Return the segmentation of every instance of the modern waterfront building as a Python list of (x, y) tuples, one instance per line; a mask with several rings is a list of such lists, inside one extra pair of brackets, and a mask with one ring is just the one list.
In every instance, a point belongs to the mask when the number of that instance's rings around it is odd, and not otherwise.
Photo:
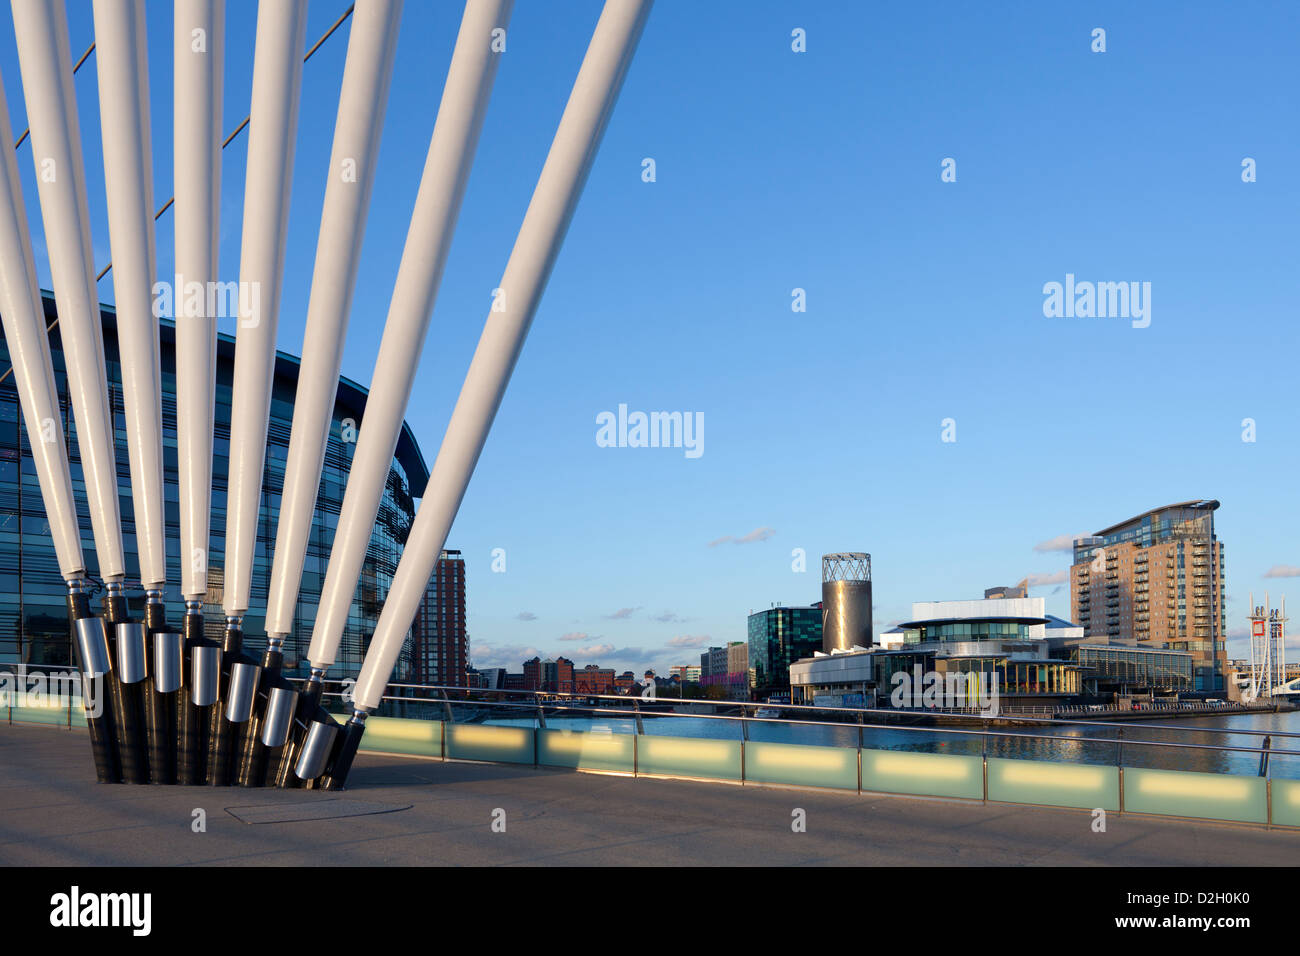
[[(64, 583), (60, 574), (12, 374), (0, 381), (0, 663), (67, 664), (71, 662)], [(403, 426), (332, 677), (355, 676), (385, 600), (415, 512), (414, 500), (424, 494), (429, 472), (409, 427)], [(298, 677), (309, 640), (355, 444), (354, 436), (365, 410), (367, 389), (345, 378), (340, 381), (293, 627), (285, 646), (286, 670)], [(276, 357), (250, 608), (245, 620), (246, 647), (256, 653), (264, 646), (264, 619), (299, 367), (297, 358), (279, 351)], [(224, 628), (222, 576), (235, 338), (218, 336), (209, 589), (204, 603), (209, 636), (219, 637)], [(180, 607), (179, 531), (174, 324), (160, 322), (162, 387), (164, 480), (168, 586), (163, 596), (172, 609)], [(109, 397), (114, 416), (120, 503), (128, 574), (127, 595), (134, 614), (142, 616), (144, 594), (140, 587), (115, 311), (101, 308)], [(51, 351), (92, 593), (102, 594), (76, 432), (68, 402), (68, 382), (57, 324), (50, 331)], [(409, 679), (414, 669), (409, 637), (394, 678)], [(8, 346), (0, 332), (0, 375), (10, 368)], [(53, 297), (45, 294), (46, 324), (56, 319)]]
[(822, 573), (823, 651), (829, 653), (835, 650), (850, 650), (856, 647), (870, 647), (873, 642), (871, 559), (868, 553), (851, 552), (822, 555)]
[(444, 550), (440, 556), (419, 607), (412, 632), (413, 682), (449, 686), (465, 686), (468, 661), (465, 596), (466, 592), (465, 563), (460, 551)]
[(1109, 645), (1136, 645), (1190, 652), (1194, 662), (1194, 690), (1217, 695), (1225, 691), (1226, 635), (1224, 548), (1214, 532), (1214, 513), (1221, 504), (1214, 500), (1192, 500), (1154, 509), (1074, 542), (1071, 582), (1072, 618), (1084, 627), (1087, 638), (1104, 638)]
[(1079, 666), (1051, 656), (1047, 629), (1053, 620), (1046, 615), (1044, 598), (1019, 597), (913, 603), (912, 612), (914, 620), (901, 625), (905, 632), (903, 647), (895, 651), (881, 651), (876, 657), (876, 679), (883, 695), (893, 686), (893, 675), (901, 671), (910, 674), (919, 666), (923, 672), (984, 674), (991, 683), (995, 675), (1000, 697), (1075, 695), (1080, 693)]
[(760, 699), (775, 694), (784, 695), (790, 688), (790, 664), (822, 650), (822, 608), (818, 606), (774, 606), (768, 609), (750, 614), (747, 621), (748, 644), (748, 668), (753, 672), (752, 693)]
[(1099, 688), (1110, 688), (1122, 695), (1137, 693), (1185, 694), (1194, 690), (1194, 659), (1189, 652), (1169, 649), (1081, 643), (1063, 649), (1060, 654), (1072, 662), (1081, 665), (1087, 678)]
[[(1076, 698), (1103, 699), (1116, 694), (1190, 692), (1192, 659), (1187, 651), (1112, 646), (1085, 638), (1084, 628), (1045, 613), (1044, 598), (995, 597), (978, 600), (913, 603), (913, 618), (881, 636), (887, 645), (865, 650), (814, 654), (790, 667), (792, 701), (827, 706), (859, 706), (859, 700), (888, 707), (897, 674), (947, 674), (983, 675), (987, 687), (995, 680), (1001, 706), (1037, 706)], [(1019, 589), (990, 589), (999, 594)]]

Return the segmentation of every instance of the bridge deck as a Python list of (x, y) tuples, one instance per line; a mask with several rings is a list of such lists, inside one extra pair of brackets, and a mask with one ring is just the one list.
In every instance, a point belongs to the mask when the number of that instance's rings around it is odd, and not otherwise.
[[(1300, 847), (1300, 832), (1111, 814), (1104, 834), (1092, 832), (1089, 812), (594, 775), (516, 767), (361, 755), (346, 793), (163, 787), (103, 786), (95, 784), (88, 745), (83, 732), (19, 725), (0, 727), (0, 865), (336, 865), (342, 864), (601, 865), (778, 864), (793, 865), (1139, 865), (1292, 864)], [(343, 810), (410, 808), (362, 816), (248, 824), (227, 811), (230, 807), (246, 818), (300, 817), (302, 804), (314, 810), (336, 801)], [(806, 810), (807, 832), (791, 832), (792, 810)], [(191, 832), (192, 811), (206, 811), (207, 832)], [(505, 810), (506, 833), (492, 832), (493, 812)]]

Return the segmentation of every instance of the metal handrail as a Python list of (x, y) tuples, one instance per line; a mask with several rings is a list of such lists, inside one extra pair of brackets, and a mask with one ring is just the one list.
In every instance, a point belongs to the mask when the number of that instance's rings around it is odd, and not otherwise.
[[(1074, 736), (1066, 738), (1057, 735), (1028, 733), (990, 728), (972, 729), (872, 723), (847, 723), (840, 721), (792, 720), (716, 714), (683, 714), (672, 712), (644, 712), (631, 709), (551, 703), (547, 705), (553, 711), (567, 711), (632, 720), (644, 716), (693, 717), (715, 720), (740, 722), (742, 728), (749, 723), (766, 723), (788, 725), (842, 727), (979, 737), (994, 736), (1025, 740), (1048, 740), (1075, 743), (1093, 743), (1117, 746), (1118, 739)], [(1203, 743), (1184, 743), (1138, 739), (1125, 737), (1124, 743), (1142, 746), (1224, 751), (1259, 754), (1264, 748)], [(524, 716), (535, 716), (541, 702), (514, 702), (463, 700), (446, 700), (451, 706), (462, 705), (507, 708)], [(385, 696), (385, 700), (419, 703), (442, 704), (442, 700)], [(1277, 755), (1300, 756), (1300, 750), (1271, 748), (1270, 753)], [(1234, 733), (1238, 731), (1195, 728), (1207, 732)], [(1273, 731), (1272, 736), (1300, 736)], [(341, 696), (340, 692), (327, 692), (322, 696)], [(1089, 722), (1097, 726), (1114, 726), (1103, 722)], [(1240, 731), (1253, 736), (1259, 731)], [(444, 690), (466, 690), (462, 688), (438, 688)], [(1144, 724), (1143, 728), (1158, 729)], [(591, 695), (606, 697), (611, 695)]]
[[(896, 715), (900, 712), (879, 708), (848, 708), (733, 701), (691, 701), (707, 705), (758, 709), (772, 707), (788, 710), (857, 714), (858, 722), (803, 720), (709, 713), (684, 714), (673, 711), (646, 711), (632, 706), (612, 707), (589, 706), (542, 699), (546, 697), (589, 700), (613, 700), (639, 705), (643, 698), (620, 695), (580, 694), (527, 690), (485, 689), (423, 684), (392, 684), (389, 686), (441, 692), (442, 698), (409, 697), (385, 694), (381, 700), (406, 703), (457, 705), (508, 709), (535, 717), (540, 708), (634, 720), (648, 716), (701, 718), (712, 720), (740, 722), (742, 727), (749, 722), (791, 725), (842, 727), (986, 738), (992, 736), (1026, 740), (1048, 740), (1116, 745), (1117, 739), (1046, 734), (985, 727), (979, 729), (864, 722), (861, 716), (879, 714)], [(1300, 738), (1300, 733), (1226, 728), (1185, 727), (1142, 723), (1140, 729), (1269, 737)], [(1124, 742), (1131, 745), (1263, 754), (1266, 748), (1213, 744), (1147, 740), (1125, 737)], [(530, 697), (527, 701), (454, 700), (446, 696), (448, 691), (463, 695), (474, 693)], [(1114, 728), (1113, 722), (1050, 719), (1035, 722), (1053, 725), (1088, 726)], [(1266, 747), (1272, 755), (1300, 756), (1300, 750)], [(41, 665), (40, 669), (75, 670), (70, 665)], [(343, 691), (326, 691), (322, 696), (343, 698)], [(654, 698), (654, 703), (673, 703), (679, 698)], [(322, 683), (345, 684), (347, 679), (327, 679)], [(290, 677), (289, 681), (302, 682), (307, 679)], [(33, 665), (6, 665), (27, 668)]]
[[(529, 695), (529, 707), (538, 695), (560, 699), (602, 700), (652, 702), (658, 704), (687, 703), (718, 707), (733, 707), (759, 709), (768, 708), (818, 713), (841, 713), (853, 715), (876, 714), (896, 716), (902, 713), (938, 713), (933, 711), (900, 711), (895, 709), (835, 707), (738, 701), (719, 701), (670, 697), (644, 699), (627, 695), (583, 694), (532, 690), (471, 688), (443, 685), (390, 683), (389, 687), (415, 688), (462, 694)], [(1263, 737), (1267, 736), (1300, 738), (1300, 732), (1266, 731), (1248, 729), (1193, 727), (1144, 723), (1140, 724), (1144, 729), (1167, 730), (1189, 733), (1224, 733)], [(1056, 725), (1098, 726), (1114, 727), (1114, 721), (1085, 720), (1062, 718), (1031, 718), (1037, 723)], [(383, 700), (409, 702), (423, 702), (428, 699), (385, 694)], [(715, 714), (679, 714), (664, 712), (645, 712), (670, 716), (723, 717)], [(778, 722), (839, 725), (843, 722), (795, 721), (782, 721)], [(326, 678), (324, 683), (345, 684), (347, 679)], [(488, 704), (493, 702), (465, 699), (465, 703)], [(999, 715), (998, 719), (1016, 719), (1015, 715)], [(956, 728), (919, 728), (931, 730), (956, 730)], [(745, 720), (760, 720), (766, 718), (744, 717)], [(306, 678), (288, 678), (299, 682)]]

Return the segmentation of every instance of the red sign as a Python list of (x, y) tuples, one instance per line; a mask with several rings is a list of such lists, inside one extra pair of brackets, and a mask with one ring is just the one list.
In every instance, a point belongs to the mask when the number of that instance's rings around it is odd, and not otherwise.
[(1262, 637), (1265, 635), (1265, 622), (1261, 620), (1252, 621), (1252, 632), (1253, 636)]

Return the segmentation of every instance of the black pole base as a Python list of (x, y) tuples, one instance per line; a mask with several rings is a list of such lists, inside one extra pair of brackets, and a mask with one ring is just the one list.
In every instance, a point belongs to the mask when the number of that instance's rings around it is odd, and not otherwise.
[(82, 699), (86, 712), (86, 717), (97, 781), (101, 783), (118, 783), (123, 780), (115, 742), (115, 730), (112, 720), (112, 707), (109, 698), (109, 685), (113, 678), (108, 674), (92, 676), (85, 673), (89, 662), (82, 660), (81, 644), (76, 638), (76, 621), (91, 617), (88, 596), (75, 581), (70, 583), (66, 601), (70, 628), (70, 641), (76, 649), (79, 669), (82, 673)]
[(176, 781), (176, 749), (177, 729), (176, 722), (177, 710), (175, 700), (178, 692), (166, 693), (159, 692), (150, 679), (144, 689), (145, 718), (148, 753), (149, 783), (155, 785), (174, 785)]
[[(262, 787), (265, 783), (271, 749), (262, 744), (261, 737), (271, 691), (278, 688), (291, 688), (282, 676), (283, 656), (281, 651), (268, 647), (263, 656), (257, 692), (251, 717), (244, 726), (239, 744), (234, 783), (241, 787)], [(275, 748), (277, 755), (281, 748)]]
[(353, 720), (349, 720), (336, 740), (334, 751), (326, 771), (320, 779), (319, 789), (330, 790), (343, 790), (349, 773), (365, 730), (364, 724)]

